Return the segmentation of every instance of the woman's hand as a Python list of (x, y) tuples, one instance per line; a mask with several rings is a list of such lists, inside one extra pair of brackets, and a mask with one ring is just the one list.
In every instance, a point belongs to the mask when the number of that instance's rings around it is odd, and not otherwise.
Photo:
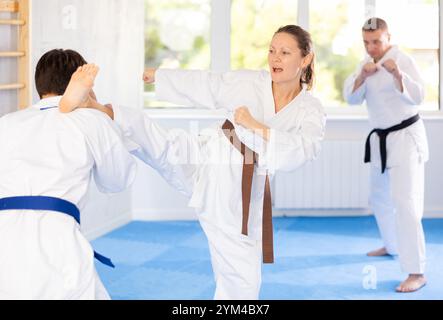
[(234, 117), (234, 121), (235, 123), (255, 132), (255, 133), (259, 135), (266, 140), (269, 140), (270, 130), (267, 126), (257, 121), (251, 114), (248, 108), (243, 106), (235, 110)]
[(255, 120), (252, 116), (247, 107), (243, 106), (235, 110), (234, 117), (234, 119), (235, 123), (249, 129), (253, 129), (250, 127), (254, 124)]
[(155, 76), (157, 69), (155, 68), (147, 68), (143, 74), (143, 81), (146, 83), (151, 84), (155, 82)]

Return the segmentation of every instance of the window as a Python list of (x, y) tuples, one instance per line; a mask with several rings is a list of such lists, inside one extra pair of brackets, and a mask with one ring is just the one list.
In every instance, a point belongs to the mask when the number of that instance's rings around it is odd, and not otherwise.
[(349, 75), (354, 72), (357, 67), (364, 56), (364, 50), (361, 33), (361, 28), (365, 19), (365, 2), (361, 0), (317, 0), (309, 2), (310, 24), (310, 31), (314, 45), (316, 56), (316, 74), (315, 93), (326, 107), (339, 107), (346, 106), (342, 93), (344, 82)]
[[(145, 18), (145, 67), (152, 67), (176, 68), (195, 69), (208, 69), (210, 66), (210, 20), (211, 4), (210, 0), (167, 0), (163, 1), (151, 0), (146, 0), (145, 7), (146, 11)], [(151, 107), (168, 106), (165, 102), (159, 102), (154, 100), (154, 87), (151, 85), (145, 85), (145, 106)]]
[[(410, 54), (419, 67), (420, 73), (425, 82), (425, 102), (422, 108), (425, 110), (438, 110), (439, 94), (439, 4), (438, 0), (409, 0), (383, 1), (377, 0), (375, 9), (378, 16), (386, 20), (389, 26), (392, 37), (392, 42), (398, 44), (401, 50)], [(401, 14), (397, 14), (399, 6), (401, 9)]]
[(253, 69), (268, 68), (267, 61), (270, 40), (277, 29), (284, 25), (297, 23), (297, 0), (232, 0), (231, 9), (231, 66), (233, 70), (240, 69)]
[[(146, 0), (146, 66), (180, 67), (190, 69), (210, 69), (227, 71), (229, 69), (267, 69), (267, 53), (270, 40), (274, 32), (281, 26), (288, 24), (298, 24), (309, 30), (312, 35), (316, 56), (316, 76), (315, 91), (326, 107), (340, 108), (346, 110), (347, 105), (342, 96), (343, 85), (345, 80), (356, 68), (365, 55), (361, 34), (361, 28), (366, 18), (373, 16), (379, 16), (388, 22), (392, 36), (392, 42), (399, 45), (401, 49), (411, 55), (416, 62), (426, 83), (426, 100), (422, 110), (439, 110), (439, 0), (402, 0), (392, 1), (370, 0), (172, 0), (164, 1)], [(169, 105), (153, 101), (153, 87), (146, 86), (146, 106)], [(211, 37), (217, 47), (211, 53)]]

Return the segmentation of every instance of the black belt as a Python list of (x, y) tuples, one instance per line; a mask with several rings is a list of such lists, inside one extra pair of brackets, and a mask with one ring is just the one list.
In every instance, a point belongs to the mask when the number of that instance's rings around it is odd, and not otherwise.
[(375, 133), (379, 136), (380, 142), (380, 150), (382, 170), (382, 174), (385, 172), (387, 163), (387, 156), (386, 143), (388, 134), (392, 132), (401, 130), (406, 128), (410, 126), (420, 120), (420, 116), (418, 114), (406, 120), (405, 120), (399, 124), (386, 129), (375, 129), (371, 131), (367, 138), (365, 148), (365, 157), (364, 162), (366, 163), (371, 162), (371, 153), (370, 140), (371, 136)]

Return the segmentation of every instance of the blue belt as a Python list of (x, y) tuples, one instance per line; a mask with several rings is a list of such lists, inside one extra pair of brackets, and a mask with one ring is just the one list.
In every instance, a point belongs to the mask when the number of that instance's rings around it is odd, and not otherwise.
[(53, 106), (49, 107), (46, 107), (40, 108), (40, 111), (44, 111), (52, 109), (58, 108), (58, 106)]
[[(52, 197), (36, 196), (22, 196), (16, 197), (4, 198), (0, 199), (0, 211), (5, 210), (29, 210), (50, 211), (54, 211), (66, 214), (74, 218), (77, 223), (80, 224), (80, 212), (78, 208), (72, 203), (68, 201), (61, 199)], [(94, 257), (99, 261), (104, 264), (113, 268), (116, 268), (110, 259), (101, 255), (94, 251)]]

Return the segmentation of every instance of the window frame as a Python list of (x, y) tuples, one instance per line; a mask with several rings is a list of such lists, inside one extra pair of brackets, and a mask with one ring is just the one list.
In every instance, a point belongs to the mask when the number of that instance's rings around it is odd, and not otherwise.
[[(219, 72), (225, 72), (230, 70), (231, 66), (231, 0), (211, 0), (210, 46), (211, 64), (210, 71)], [(443, 58), (443, 53), (441, 49), (443, 44), (442, 34), (443, 0), (438, 0), (439, 6), (439, 95), (438, 110), (424, 110), (419, 112), (428, 118), (443, 118), (442, 98), (443, 92), (442, 80), (443, 74), (443, 68), (442, 64)], [(206, 118), (211, 116), (208, 110), (200, 108), (186, 108), (178, 107), (158, 108), (152, 107), (147, 109), (143, 106), (145, 110), (155, 110), (152, 113), (158, 116), (164, 114), (174, 117), (174, 115), (182, 115), (186, 117)], [(358, 106), (334, 107), (325, 105), (326, 113), (334, 118), (345, 118), (354, 119), (363, 117), (367, 118), (367, 111), (365, 106)], [(297, 17), (297, 24), (309, 31), (309, 25), (310, 9), (309, 0), (298, 0)], [(365, 10), (368, 15), (374, 15), (376, 8), (376, 0), (365, 0)], [(143, 92), (144, 97), (150, 93)]]

